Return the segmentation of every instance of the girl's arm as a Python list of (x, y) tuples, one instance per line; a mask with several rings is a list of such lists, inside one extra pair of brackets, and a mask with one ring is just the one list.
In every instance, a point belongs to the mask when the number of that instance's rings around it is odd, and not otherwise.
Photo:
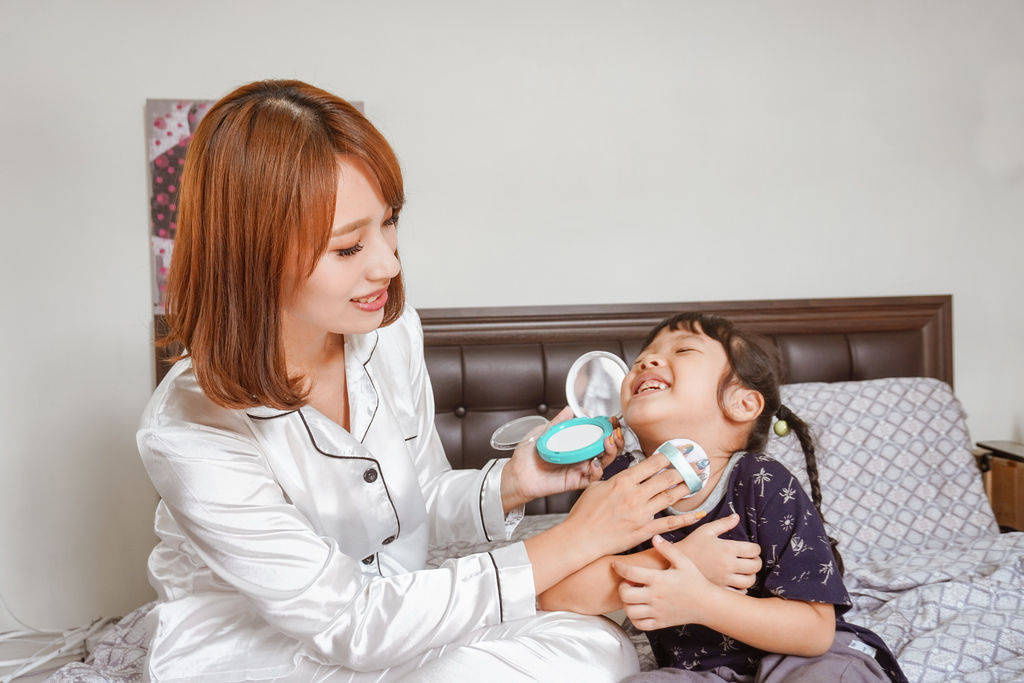
[(670, 543), (658, 537), (654, 539), (654, 547), (672, 567), (666, 570), (651, 569), (617, 561), (612, 563), (612, 569), (624, 580), (619, 587), (619, 594), (626, 614), (638, 629), (649, 630), (692, 623), (701, 624), (747, 644), (771, 652), (809, 657), (823, 654), (833, 643), (835, 631), (835, 613), (833, 604), (799, 601), (775, 597), (757, 598), (721, 588), (707, 580), (688, 557)]
[[(564, 610), (587, 614), (602, 614), (621, 609), (623, 605), (617, 589), (623, 579), (611, 568), (614, 562), (655, 569), (668, 569), (671, 565), (655, 548), (638, 553), (621, 556), (608, 556), (601, 558), (562, 581), (539, 596), (540, 608), (547, 610)], [(674, 545), (688, 556), (707, 579), (719, 586), (744, 590), (753, 585), (757, 572), (761, 569), (760, 547), (753, 543), (720, 539), (720, 535), (735, 527), (739, 520), (737, 514), (708, 522)]]

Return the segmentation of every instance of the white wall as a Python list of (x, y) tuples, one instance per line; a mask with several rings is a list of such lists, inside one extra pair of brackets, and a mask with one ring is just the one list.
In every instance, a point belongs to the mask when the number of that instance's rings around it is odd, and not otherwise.
[(152, 597), (144, 572), (155, 496), (136, 455), (133, 429), (152, 385), (144, 102), (148, 98), (216, 98), (243, 82), (266, 77), (297, 77), (366, 103), (367, 113), (393, 142), (406, 171), (408, 202), (400, 232), (412, 303), (422, 306), (709, 300), (953, 293), (956, 383), (975, 438), (1024, 439), (1024, 313), (1019, 299), (1024, 291), (1024, 3), (880, 0), (708, 2), (697, 0), (513, 2), (136, 1), (0, 0), (0, 258), (3, 378), (0, 413), (0, 590), (16, 614), (33, 624), (69, 626), (99, 615), (122, 614)]

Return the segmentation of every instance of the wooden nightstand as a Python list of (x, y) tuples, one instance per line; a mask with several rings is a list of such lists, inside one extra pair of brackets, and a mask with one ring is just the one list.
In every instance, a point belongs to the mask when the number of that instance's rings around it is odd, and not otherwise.
[(985, 488), (998, 523), (1005, 530), (1024, 530), (1024, 444), (1008, 441), (986, 441), (977, 443), (978, 448), (975, 452), (983, 477)]

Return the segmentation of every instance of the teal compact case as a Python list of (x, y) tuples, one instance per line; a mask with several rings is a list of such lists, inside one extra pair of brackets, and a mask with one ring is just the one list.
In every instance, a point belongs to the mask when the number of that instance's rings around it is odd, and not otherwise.
[(554, 464), (570, 464), (593, 458), (604, 452), (604, 441), (613, 431), (612, 422), (606, 416), (592, 418), (587, 417), (574, 418), (551, 426), (538, 441), (537, 449), (543, 459)]
[[(593, 351), (582, 355), (571, 366), (566, 379), (566, 400), (576, 417), (550, 426), (537, 440), (537, 451), (544, 460), (556, 464), (572, 464), (593, 458), (604, 452), (604, 442), (614, 429), (611, 417), (621, 417), (620, 388), (629, 369), (624, 361), (614, 354), (606, 351)], [(499, 450), (509, 450), (525, 439), (534, 437), (548, 421), (540, 416), (527, 416), (502, 425), (492, 435), (491, 446)]]

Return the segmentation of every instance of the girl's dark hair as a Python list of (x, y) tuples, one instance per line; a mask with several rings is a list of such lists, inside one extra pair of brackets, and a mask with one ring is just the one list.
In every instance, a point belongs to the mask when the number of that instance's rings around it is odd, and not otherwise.
[[(765, 405), (749, 433), (744, 450), (758, 452), (764, 449), (775, 417), (786, 422), (800, 444), (804, 456), (812, 500), (823, 522), (822, 497), (814, 443), (809, 426), (781, 402), (780, 390), (782, 366), (778, 350), (769, 339), (742, 329), (724, 317), (708, 313), (688, 312), (669, 317), (658, 324), (649, 332), (641, 348), (647, 348), (663, 330), (675, 331), (684, 329), (695, 334), (702, 334), (720, 343), (727, 357), (728, 371), (721, 381), (718, 390), (720, 404), (728, 388), (735, 383), (758, 392), (762, 395)], [(844, 566), (834, 538), (828, 537), (840, 573), (844, 573)]]

